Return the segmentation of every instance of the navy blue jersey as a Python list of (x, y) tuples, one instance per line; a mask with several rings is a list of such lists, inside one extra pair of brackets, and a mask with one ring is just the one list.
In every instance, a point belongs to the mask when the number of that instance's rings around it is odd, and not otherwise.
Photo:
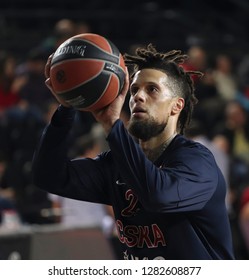
[(34, 156), (33, 167), (34, 181), (37, 186), (52, 193), (71, 198), (112, 205), (114, 210), (119, 239), (123, 247), (124, 259), (167, 259), (171, 260), (184, 259), (233, 259), (232, 241), (228, 217), (225, 202), (226, 187), (224, 179), (210, 151), (205, 147), (180, 135), (176, 136), (157, 161), (153, 163), (146, 157), (141, 148), (127, 132), (120, 120), (116, 122), (107, 138), (111, 150), (101, 154), (94, 159), (77, 159), (71, 160), (67, 158), (68, 143), (66, 139), (72, 125), (74, 111), (60, 106), (45, 130)]

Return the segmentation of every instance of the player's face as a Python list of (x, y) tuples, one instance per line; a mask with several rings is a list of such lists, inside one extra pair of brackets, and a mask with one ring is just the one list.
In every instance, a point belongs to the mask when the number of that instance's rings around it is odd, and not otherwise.
[(168, 76), (164, 73), (158, 70), (152, 69), (143, 69), (136, 73), (130, 87), (130, 100), (129, 104), (131, 113), (131, 116), (128, 127), (129, 132), (136, 137), (143, 140), (147, 140), (160, 134), (164, 130), (167, 125), (169, 117), (170, 116), (175, 99), (172, 92), (168, 86), (169, 83)]

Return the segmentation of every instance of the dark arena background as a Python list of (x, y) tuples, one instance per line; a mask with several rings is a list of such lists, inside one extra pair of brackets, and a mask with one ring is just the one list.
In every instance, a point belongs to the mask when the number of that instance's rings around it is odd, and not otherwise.
[[(222, 158), (220, 165), (228, 184), (227, 205), (233, 236), (236, 259), (249, 259), (249, 129), (248, 121), (249, 107), (249, 0), (222, 0), (210, 1), (190, 0), (186, 1), (106, 0), (0, 0), (0, 222), (0, 259), (110, 259), (119, 258), (120, 254), (110, 209), (104, 209), (97, 223), (75, 223), (69, 226), (62, 223), (63, 217), (66, 211), (57, 199), (38, 189), (32, 182), (31, 162), (37, 142), (53, 111), (57, 105), (44, 84), (44, 68), (47, 58), (61, 42), (72, 35), (87, 32), (100, 34), (111, 40), (122, 53), (134, 51), (137, 46), (142, 46), (152, 43), (161, 51), (180, 49), (191, 57), (186, 69), (201, 70), (205, 75), (201, 82), (196, 82), (196, 94), (199, 100), (199, 107), (194, 114), (193, 130), (189, 130), (189, 137), (195, 137), (200, 134), (217, 150), (217, 162)], [(102, 140), (100, 130), (90, 113), (79, 113), (72, 136), (72, 148), (69, 152), (71, 157), (83, 155), (90, 144), (84, 140), (93, 137), (100, 139), (100, 149), (106, 148)], [(231, 138), (237, 131), (243, 131), (245, 136), (243, 147), (235, 145)], [(233, 119), (233, 129), (226, 135), (227, 123)], [(129, 117), (129, 111), (125, 105), (124, 116)], [(238, 110), (232, 115), (231, 110)], [(235, 119), (240, 114), (240, 120)], [(41, 244), (47, 244), (46, 248)]]
[(163, 49), (179, 48), (184, 50), (197, 41), (205, 45), (210, 51), (215, 52), (225, 49), (236, 57), (248, 51), (249, 21), (248, 15), (249, 11), (249, 2), (245, 0), (231, 0), (201, 1), (195, 0), (183, 1), (179, 0), (171, 1), (151, 1), (141, 0), (133, 1), (129, 0), (123, 1), (117, 1), (113, 0), (105, 1), (98, 0), (86, 1), (74, 0), (54, 1), (42, 0), (33, 1), (23, 0), (0, 1), (0, 21), (1, 47), (14, 51), (19, 54), (25, 53), (31, 48), (36, 46), (51, 33), (55, 23), (62, 18), (69, 18), (79, 23), (84, 22), (90, 25), (92, 32), (99, 33), (112, 39), (119, 47), (121, 51), (126, 51), (132, 45), (151, 41)]

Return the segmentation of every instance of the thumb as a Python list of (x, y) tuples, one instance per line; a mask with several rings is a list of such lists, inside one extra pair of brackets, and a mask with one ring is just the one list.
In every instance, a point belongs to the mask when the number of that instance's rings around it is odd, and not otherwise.
[(129, 87), (129, 75), (127, 67), (125, 69), (125, 78), (123, 87), (120, 93), (120, 95), (125, 97), (128, 91)]
[(50, 78), (48, 78), (45, 80), (45, 84), (53, 94), (55, 94), (54, 89), (53, 91), (52, 84)]

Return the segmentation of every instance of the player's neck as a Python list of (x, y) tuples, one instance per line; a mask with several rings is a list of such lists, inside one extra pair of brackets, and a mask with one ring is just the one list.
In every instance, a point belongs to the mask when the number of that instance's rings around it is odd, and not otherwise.
[(171, 142), (176, 135), (178, 133), (174, 132), (169, 133), (166, 137), (162, 137), (162, 135), (159, 137), (149, 139), (151, 140), (145, 141), (140, 141), (140, 144), (146, 156), (153, 162), (157, 159), (158, 159), (160, 155), (161, 155)]

